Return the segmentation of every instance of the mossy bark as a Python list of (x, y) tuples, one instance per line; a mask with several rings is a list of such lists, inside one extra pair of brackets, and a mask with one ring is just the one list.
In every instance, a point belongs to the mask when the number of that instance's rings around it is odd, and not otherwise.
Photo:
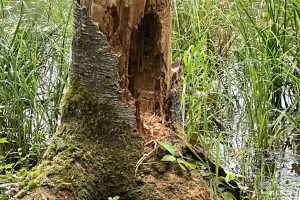
[(37, 188), (27, 188), (32, 190), (22, 199), (106, 199), (110, 196), (118, 195), (125, 196), (129, 192), (136, 189), (135, 165), (142, 155), (142, 139), (136, 130), (135, 110), (119, 100), (119, 91), (118, 58), (112, 54), (109, 44), (104, 36), (90, 19), (87, 14), (86, 9), (75, 3), (75, 24), (70, 82), (62, 104), (62, 121), (59, 129), (52, 139), (41, 164), (34, 171), (34, 180), (30, 182)]
[[(75, 0), (75, 24), (72, 55), (72, 63), (68, 88), (62, 103), (61, 112), (62, 112), (61, 125), (51, 141), (42, 161), (35, 169), (32, 174), (32, 179), (19, 196), (22, 200), (43, 199), (57, 199), (100, 200), (119, 195), (121, 199), (144, 200), (187, 199), (208, 199), (209, 194), (200, 181), (194, 177), (187, 178), (178, 175), (178, 165), (171, 167), (167, 164), (159, 162), (159, 158), (153, 156), (152, 161), (155, 165), (144, 165), (136, 175), (137, 162), (142, 160), (144, 140), (141, 133), (143, 124), (140, 117), (141, 112), (153, 113), (164, 120), (168, 109), (166, 105), (171, 85), (170, 64), (170, 48), (171, 0)], [(163, 167), (154, 167), (158, 165)]]

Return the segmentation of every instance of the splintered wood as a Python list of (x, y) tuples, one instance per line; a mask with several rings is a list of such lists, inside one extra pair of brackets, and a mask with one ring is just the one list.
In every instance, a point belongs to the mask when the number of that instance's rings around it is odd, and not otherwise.
[(171, 69), (170, 65), (171, 59), (171, 5), (171, 0), (91, 0), (77, 0), (86, 7), (92, 20), (98, 27), (100, 31), (106, 35), (107, 39), (111, 46), (112, 52), (118, 56), (119, 60), (120, 97), (130, 105), (134, 105), (137, 110), (137, 117), (138, 127), (142, 127), (140, 112), (146, 112), (153, 113), (163, 118), (162, 123), (166, 117), (168, 108), (166, 104), (171, 86)]
[(153, 141), (151, 140), (163, 139), (169, 136), (172, 130), (163, 123), (163, 118), (154, 114), (153, 114), (146, 112), (141, 114), (141, 118), (143, 125), (144, 138), (146, 143), (149, 142)]

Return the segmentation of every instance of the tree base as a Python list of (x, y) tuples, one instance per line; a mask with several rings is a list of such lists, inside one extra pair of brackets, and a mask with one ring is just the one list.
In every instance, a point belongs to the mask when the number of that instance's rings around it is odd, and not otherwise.
[[(167, 96), (167, 91), (162, 88), (168, 88), (164, 82), (168, 81), (168, 70), (167, 65), (169, 57), (169, 50), (162, 52), (169, 47), (169, 43), (162, 42), (157, 46), (162, 56), (163, 69), (159, 69), (166, 75), (157, 84), (161, 86), (159, 90), (161, 94), (156, 96), (150, 107), (154, 109), (147, 114), (154, 113), (153, 117), (159, 120), (152, 127), (151, 120), (143, 119), (141, 113), (145, 107), (131, 107), (128, 102), (120, 100), (124, 89), (128, 91), (128, 83), (122, 87), (122, 80), (126, 82), (120, 71), (120, 66), (125, 66), (121, 59), (114, 55), (106, 37), (100, 32), (96, 23), (92, 22), (86, 8), (80, 5), (75, 0), (75, 32), (73, 44), (71, 75), (68, 89), (62, 104), (62, 124), (52, 139), (42, 161), (35, 169), (28, 184), (18, 196), (23, 199), (48, 199), (105, 200), (109, 197), (118, 196), (127, 200), (164, 200), (175, 199), (190, 200), (209, 199), (210, 195), (203, 181), (199, 175), (182, 171), (176, 163), (161, 163), (162, 153), (155, 146), (149, 147), (150, 143), (155, 144), (156, 140), (164, 138), (170, 141), (176, 146), (182, 146), (181, 141), (165, 124), (164, 106)], [(161, 1), (157, 1), (162, 6), (157, 6), (158, 9), (168, 8), (167, 16), (170, 20), (170, 0), (166, 5)], [(141, 131), (137, 131), (137, 122), (140, 123)], [(156, 104), (159, 112), (155, 112)], [(143, 157), (143, 142), (145, 152)], [(166, 32), (170, 33), (168, 27)], [(160, 9), (159, 14), (163, 14)]]

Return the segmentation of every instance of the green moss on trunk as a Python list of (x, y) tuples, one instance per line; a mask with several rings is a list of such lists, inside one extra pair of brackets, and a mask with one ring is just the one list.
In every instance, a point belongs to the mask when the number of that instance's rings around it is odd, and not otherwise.
[(73, 44), (73, 61), (71, 71), (71, 77), (69, 86), (62, 103), (62, 123), (58, 130), (52, 139), (41, 164), (35, 169), (34, 176), (34, 181), (38, 187), (23, 199), (29, 198), (38, 199), (43, 192), (52, 198), (62, 199), (65, 196), (77, 199), (105, 199), (110, 196), (120, 195), (132, 190), (136, 185), (136, 179), (134, 175), (135, 165), (141, 156), (142, 152), (142, 139), (135, 129), (136, 125), (134, 113), (134, 109), (129, 107), (118, 99), (119, 94), (118, 77), (117, 73), (118, 63), (116, 58), (112, 53), (104, 35), (100, 33), (88, 17), (85, 9), (81, 8), (76, 3), (75, 15), (76, 19), (75, 30), (75, 34)]
[[(201, 200), (206, 199), (207, 191), (202, 189), (202, 184), (196, 179), (181, 177), (177, 172), (176, 166), (165, 171), (158, 170), (152, 165), (146, 170), (139, 169), (140, 178), (135, 177), (136, 164), (142, 156), (144, 140), (136, 130), (136, 124), (135, 109), (120, 100), (120, 91), (118, 69), (118, 59), (111, 53), (111, 49), (105, 37), (91, 21), (85, 8), (81, 7), (75, 0), (75, 25), (70, 82), (62, 103), (62, 115), (61, 124), (51, 141), (42, 161), (35, 169), (28, 184), (20, 194), (23, 200), (57, 199), (80, 200), (103, 200), (113, 196), (121, 196), (121, 199), (144, 200), (182, 199)], [(159, 163), (161, 159), (154, 156), (149, 162)]]

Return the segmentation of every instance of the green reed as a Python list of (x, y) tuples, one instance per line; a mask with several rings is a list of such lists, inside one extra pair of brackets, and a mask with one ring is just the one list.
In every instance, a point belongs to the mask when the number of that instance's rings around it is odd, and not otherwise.
[(0, 31), (0, 122), (1, 138), (6, 138), (7, 142), (1, 144), (0, 149), (2, 164), (17, 162), (21, 157), (25, 164), (34, 165), (42, 155), (48, 140), (55, 131), (59, 121), (59, 105), (62, 94), (65, 87), (68, 73), (69, 61), (69, 53), (70, 47), (72, 6), (70, 2), (59, 0), (49, 2), (41, 1), (19, 1), (21, 2), (0, 0), (1, 25)]
[(297, 111), (298, 98), (298, 94), (293, 91), (298, 87), (298, 83), (293, 81), (293, 77), (289, 77), (291, 73), (297, 73), (298, 70), (296, 66), (297, 60), (299, 56), (297, 41), (299, 39), (295, 37), (297, 30), (292, 22), (294, 17), (293, 12), (295, 8), (291, 3), (279, 1), (270, 1), (266, 0), (262, 4), (258, 5), (249, 4), (241, 1), (236, 1), (236, 7), (240, 17), (239, 28), (243, 41), (241, 47), (240, 57), (245, 71), (245, 77), (248, 78), (248, 86), (244, 87), (247, 109), (251, 128), (255, 133), (253, 133), (255, 142), (259, 148), (268, 146), (270, 135), (274, 134), (273, 130), (267, 127), (279, 116), (279, 112), (292, 111)]
[[(277, 144), (282, 145), (290, 133), (284, 129), (296, 130), (299, 126), (300, 75), (300, 4), (298, 0), (268, 0), (256, 1), (236, 0), (232, 1), (224, 0), (219, 1), (205, 0), (173, 0), (173, 58), (181, 56), (185, 66), (183, 73), (181, 102), (182, 122), (188, 141), (193, 137), (197, 137), (199, 142), (208, 152), (208, 157), (216, 160), (217, 166), (225, 163), (222, 156), (230, 149), (230, 144), (225, 143), (225, 139), (234, 130), (230, 128), (234, 122), (244, 129), (243, 146), (238, 152), (241, 158), (241, 184), (254, 189), (251, 199), (280, 199), (275, 174), (276, 168), (266, 162)], [(1, 130), (0, 145), (0, 166), (13, 163), (22, 163), (24, 167), (35, 164), (42, 154), (49, 139), (59, 123), (59, 103), (68, 78), (69, 53), (72, 28), (72, 3), (64, 0), (44, 1), (18, 1), (0, 0), (0, 126)], [(222, 196), (217, 187), (219, 179), (218, 175), (210, 181), (212, 191)], [(266, 188), (264, 184), (267, 175), (272, 184)], [(237, 116), (237, 122), (232, 121)], [(253, 172), (252, 168), (259, 169)]]
[[(299, 104), (299, 30), (300, 4), (297, 0), (289, 1), (272, 0), (254, 1), (237, 0), (233, 1), (212, 1), (190, 0), (178, 2), (174, 0), (174, 58), (182, 53), (185, 67), (183, 74), (181, 108), (187, 138), (194, 134), (198, 135), (200, 143), (211, 151), (219, 163), (220, 150), (217, 138), (221, 129), (216, 128), (216, 119), (225, 125), (224, 136), (233, 131), (230, 127), (234, 124), (238, 126), (243, 126), (243, 147), (237, 152), (242, 156), (241, 163), (242, 184), (252, 185), (254, 190), (253, 199), (265, 199), (280, 198), (273, 170), (266, 170), (266, 162), (278, 146), (283, 147), (285, 142), (291, 133), (285, 130), (297, 130), (299, 126), (298, 108)], [(266, 189), (264, 182), (269, 178), (272, 182), (272, 186)], [(239, 118), (233, 122), (232, 117)], [(223, 149), (231, 149), (225, 145)], [(254, 166), (259, 170), (253, 171)], [(265, 188), (268, 192), (262, 192)], [(250, 178), (254, 174), (255, 178)]]

